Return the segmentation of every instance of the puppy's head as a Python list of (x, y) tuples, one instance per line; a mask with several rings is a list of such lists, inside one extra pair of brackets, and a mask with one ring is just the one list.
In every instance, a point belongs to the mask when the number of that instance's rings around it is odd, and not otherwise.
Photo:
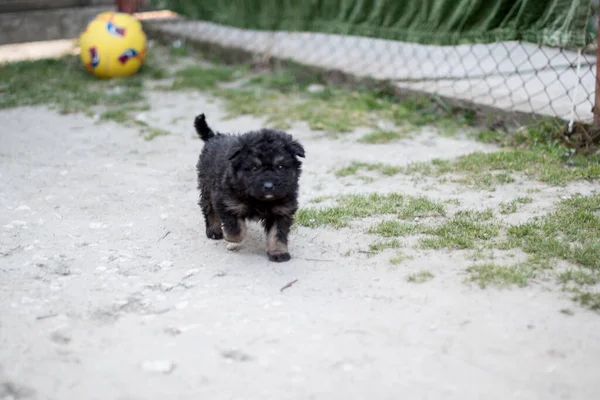
[(240, 142), (232, 150), (229, 157), (231, 163), (233, 184), (245, 196), (264, 201), (277, 200), (296, 193), (298, 186), (298, 181), (301, 171), (301, 161), (297, 158), (305, 156), (304, 148), (288, 134), (280, 131), (264, 129), (259, 131), (248, 133), (240, 137)]

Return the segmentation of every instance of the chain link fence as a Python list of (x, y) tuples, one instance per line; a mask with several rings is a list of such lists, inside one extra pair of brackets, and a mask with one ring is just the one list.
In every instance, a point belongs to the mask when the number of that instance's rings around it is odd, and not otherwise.
[(583, 142), (591, 144), (599, 137), (594, 126), (594, 114), (597, 54), (597, 0), (590, 11), (587, 30), (588, 43), (585, 48), (557, 48), (516, 41), (506, 41), (487, 44), (469, 44), (454, 46), (425, 45), (365, 37), (306, 32), (264, 31), (241, 29), (208, 22), (181, 18), (151, 24), (150, 34), (169, 40), (183, 40), (215, 46), (230, 52), (241, 52), (259, 59), (287, 60), (328, 71), (338, 71), (354, 77), (385, 81), (406, 92), (433, 95), (450, 102), (454, 101), (484, 110), (492, 119), (500, 114), (512, 122), (551, 120), (565, 130), (565, 134), (578, 130)]

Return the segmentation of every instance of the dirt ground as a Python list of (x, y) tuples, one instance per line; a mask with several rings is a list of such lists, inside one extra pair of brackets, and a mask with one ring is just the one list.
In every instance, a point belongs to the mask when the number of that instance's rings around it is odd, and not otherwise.
[[(247, 117), (226, 120), (218, 103), (198, 93), (149, 92), (152, 109), (137, 116), (152, 125), (170, 130), (172, 134), (146, 142), (135, 129), (77, 114), (62, 115), (43, 107), (0, 110), (0, 399), (114, 400), (281, 399), (600, 399), (600, 317), (580, 307), (570, 316), (558, 311), (573, 306), (567, 295), (536, 283), (520, 289), (484, 289), (463, 283), (467, 261), (461, 252), (428, 250), (411, 253), (413, 257), (395, 266), (388, 263), (391, 253), (365, 254), (372, 239), (358, 225), (340, 230), (296, 228), (290, 238), (291, 262), (280, 264), (267, 262), (263, 233), (253, 224), (243, 249), (228, 252), (224, 243), (207, 240), (197, 202), (195, 165), (202, 143), (193, 137), (192, 118), (204, 111), (215, 128), (226, 131), (243, 131), (260, 127), (263, 121)], [(468, 191), (461, 187), (399, 175), (365, 182), (352, 177), (336, 178), (332, 169), (353, 161), (384, 162), (397, 165), (494, 149), (489, 145), (431, 134), (386, 145), (363, 146), (353, 134), (332, 140), (299, 125), (289, 130), (303, 142), (307, 152), (301, 184), (301, 206), (316, 197), (342, 193), (397, 192), (443, 200), (460, 199), (461, 207), (484, 208), (509, 200), (533, 187), (532, 202), (508, 218), (514, 223), (548, 211), (556, 200), (573, 193), (589, 193), (599, 187), (583, 182), (559, 188), (523, 181), (504, 185), (494, 192)], [(427, 267), (436, 277), (421, 285), (407, 282), (406, 276)]]

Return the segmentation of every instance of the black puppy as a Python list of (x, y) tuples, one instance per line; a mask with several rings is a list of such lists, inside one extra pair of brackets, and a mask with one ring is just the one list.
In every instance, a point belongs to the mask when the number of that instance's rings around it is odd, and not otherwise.
[(207, 237), (213, 239), (223, 239), (232, 243), (241, 243), (246, 233), (246, 220), (261, 221), (267, 236), (267, 252), (269, 260), (279, 262), (288, 261), (291, 257), (287, 248), (289, 230), (298, 207), (298, 190), (302, 164), (298, 157), (305, 157), (304, 148), (287, 133), (269, 129), (263, 129), (239, 135), (216, 133), (208, 126), (204, 114), (196, 116), (194, 124), (199, 137), (205, 142), (197, 164), (198, 186), (200, 193), (200, 204), (205, 220)]

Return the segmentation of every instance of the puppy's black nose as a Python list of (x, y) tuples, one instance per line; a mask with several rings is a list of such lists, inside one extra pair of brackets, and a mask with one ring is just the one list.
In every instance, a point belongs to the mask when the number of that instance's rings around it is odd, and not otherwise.
[(264, 185), (263, 185), (266, 190), (270, 190), (273, 189), (274, 186), (272, 182), (265, 182)]

